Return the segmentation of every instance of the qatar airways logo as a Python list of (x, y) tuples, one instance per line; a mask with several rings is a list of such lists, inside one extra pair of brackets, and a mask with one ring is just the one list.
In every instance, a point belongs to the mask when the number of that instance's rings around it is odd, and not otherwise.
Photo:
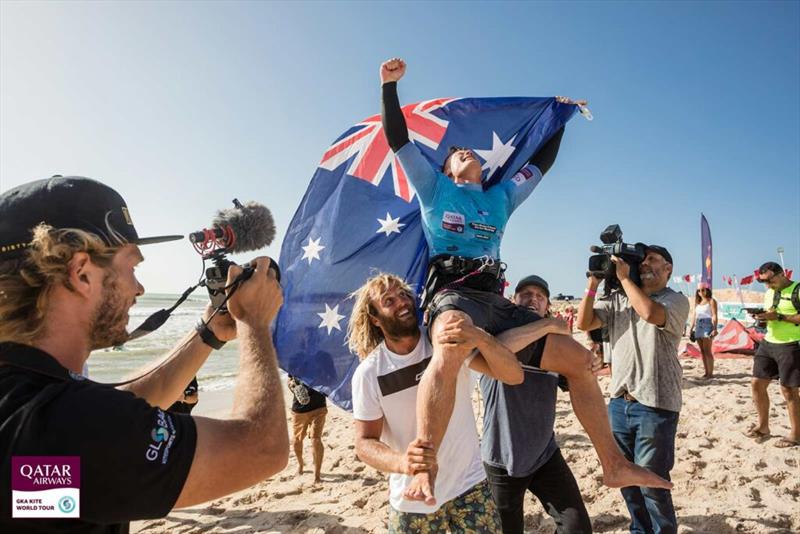
[(43, 486), (58, 485), (71, 485), (72, 481), (71, 466), (67, 464), (47, 465), (49, 464), (40, 465), (22, 464), (19, 469), (19, 474), (28, 479), (35, 485)]
[(13, 456), (11, 460), (12, 464), (12, 518), (80, 518), (80, 457), (74, 456)]

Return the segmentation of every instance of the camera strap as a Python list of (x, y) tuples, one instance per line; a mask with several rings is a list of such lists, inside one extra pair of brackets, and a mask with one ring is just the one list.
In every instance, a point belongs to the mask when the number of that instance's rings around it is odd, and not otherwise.
[(130, 333), (128, 340), (129, 341), (142, 337), (160, 328), (169, 318), (172, 312), (185, 301), (188, 297), (200, 284), (196, 284), (185, 291), (179, 298), (174, 305), (167, 309), (162, 309), (155, 312), (148, 317), (140, 326)]

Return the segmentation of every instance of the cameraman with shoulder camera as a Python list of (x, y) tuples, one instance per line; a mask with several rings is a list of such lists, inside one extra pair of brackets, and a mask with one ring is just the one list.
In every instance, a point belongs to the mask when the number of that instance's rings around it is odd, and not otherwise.
[[(630, 278), (631, 266), (618, 256), (611, 256), (621, 287), (595, 303), (595, 296), (601, 280), (595, 276), (589, 276), (585, 296), (579, 307), (578, 328), (586, 332), (607, 325), (611, 347), (611, 358), (614, 372), (611, 378), (609, 412), (612, 429), (617, 442), (627, 458), (667, 479), (674, 463), (675, 435), (682, 401), (681, 392), (682, 369), (677, 358), (678, 347), (689, 311), (689, 304), (686, 297), (668, 288), (667, 284), (673, 271), (673, 260), (666, 248), (652, 245), (645, 248), (645, 256), (639, 267), (641, 288)], [(669, 490), (633, 486), (621, 490), (632, 518), (631, 532), (677, 533), (677, 521)]]
[(756, 319), (766, 322), (767, 332), (755, 355), (753, 365), (752, 393), (754, 402), (758, 415), (758, 422), (747, 431), (747, 435), (760, 443), (770, 437), (769, 420), (769, 398), (767, 390), (771, 381), (778, 378), (782, 394), (787, 403), (790, 425), (790, 435), (780, 439), (774, 445), (779, 448), (800, 447), (800, 282), (793, 282), (787, 278), (781, 265), (774, 262), (768, 262), (761, 265), (758, 270), (758, 280), (768, 288), (764, 297), (764, 308), (767, 310), (755, 315)]
[[(55, 177), (21, 185), (0, 195), (0, 457), (5, 459), (0, 466), (0, 532), (41, 532), (128, 533), (130, 520), (164, 517), (170, 510), (209, 501), (252, 485), (283, 469), (288, 461), (288, 436), (281, 387), (269, 327), (282, 302), (281, 289), (270, 268), (270, 258), (254, 259), (255, 275), (240, 284), (227, 303), (230, 313), (187, 335), (164, 361), (122, 389), (89, 381), (79, 374), (91, 351), (126, 342), (129, 311), (144, 290), (133, 272), (143, 258), (138, 245), (171, 240), (177, 236), (139, 238), (122, 196), (104, 184), (82, 177)], [(240, 365), (232, 414), (224, 421), (167, 412), (214, 348), (238, 335), (241, 342)], [(63, 480), (81, 501), (63, 496), (46, 519), (18, 517), (31, 508), (11, 490), (30, 481), (33, 468), (81, 475)], [(227, 284), (235, 284), (242, 268), (230, 266)]]

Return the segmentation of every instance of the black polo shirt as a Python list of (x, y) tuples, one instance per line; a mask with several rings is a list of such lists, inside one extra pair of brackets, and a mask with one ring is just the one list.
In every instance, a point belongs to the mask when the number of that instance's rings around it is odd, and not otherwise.
[[(172, 509), (183, 487), (193, 460), (196, 443), (196, 428), (192, 417), (163, 411), (130, 393), (74, 376), (47, 353), (28, 346), (4, 343), (0, 347), (0, 360), (3, 353), (11, 354), (37, 371), (0, 363), (0, 509), (0, 532), (127, 533), (130, 520), (164, 517)], [(76, 456), (80, 457), (80, 519), (11, 519), (11, 456)]]

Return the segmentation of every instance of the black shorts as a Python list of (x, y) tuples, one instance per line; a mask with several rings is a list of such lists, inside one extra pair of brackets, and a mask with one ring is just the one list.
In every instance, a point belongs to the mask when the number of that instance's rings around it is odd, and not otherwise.
[[(430, 339), (432, 327), (438, 314), (450, 310), (458, 310), (463, 312), (471, 318), (474, 325), (494, 336), (509, 329), (532, 323), (542, 318), (530, 309), (515, 304), (499, 294), (467, 288), (440, 290), (433, 298), (428, 308), (428, 335)], [(540, 367), (546, 340), (545, 336), (516, 353), (522, 364)]]
[(800, 342), (796, 342), (779, 344), (762, 341), (754, 357), (753, 370), (753, 377), (767, 379), (778, 379), (781, 385), (787, 387), (800, 387)]

